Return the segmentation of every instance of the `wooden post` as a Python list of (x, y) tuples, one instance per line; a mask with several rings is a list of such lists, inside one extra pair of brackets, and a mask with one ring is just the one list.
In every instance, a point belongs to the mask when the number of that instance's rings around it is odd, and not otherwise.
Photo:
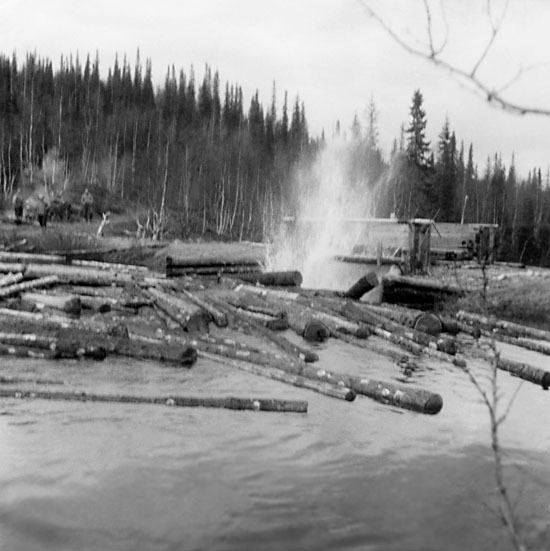
[(414, 219), (409, 222), (409, 257), (408, 268), (411, 274), (428, 273), (430, 262), (430, 245), (432, 220)]

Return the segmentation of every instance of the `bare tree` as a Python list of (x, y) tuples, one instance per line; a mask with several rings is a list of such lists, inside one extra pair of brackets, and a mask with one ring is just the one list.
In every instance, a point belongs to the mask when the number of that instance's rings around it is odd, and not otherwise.
[[(477, 57), (469, 67), (464, 68), (449, 60), (447, 55), (449, 34), (446, 13), (442, 4), (440, 13), (436, 15), (429, 0), (419, 0), (419, 8), (423, 13), (425, 28), (425, 37), (420, 43), (407, 33), (396, 31), (389, 21), (382, 16), (379, 10), (373, 8), (373, 2), (368, 0), (357, 0), (370, 17), (376, 21), (395, 42), (412, 55), (419, 57), (448, 72), (462, 83), (467, 85), (475, 93), (491, 105), (511, 113), (521, 115), (531, 114), (535, 115), (550, 116), (550, 109), (544, 106), (526, 105), (511, 100), (508, 94), (510, 87), (517, 82), (527, 73), (540, 67), (540, 63), (529, 66), (520, 66), (512, 78), (497, 87), (485, 81), (480, 75), (480, 70), (493, 46), (501, 30), (508, 8), (509, 0), (503, 0), (501, 9), (496, 9), (492, 0), (486, 0), (485, 12), (490, 27), (490, 31), (483, 47)], [(441, 38), (436, 38), (436, 27), (444, 29)]]

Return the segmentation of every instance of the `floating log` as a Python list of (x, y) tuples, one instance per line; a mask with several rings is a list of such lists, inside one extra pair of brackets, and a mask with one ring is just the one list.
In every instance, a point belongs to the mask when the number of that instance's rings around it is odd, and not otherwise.
[(369, 271), (357, 281), (344, 293), (344, 297), (349, 298), (354, 300), (358, 300), (366, 293), (378, 286), (380, 283), (375, 271)]
[(130, 283), (135, 279), (135, 274), (113, 271), (83, 268), (65, 265), (51, 264), (31, 264), (9, 263), (0, 263), (0, 273), (17, 272), (22, 272), (26, 278), (31, 279), (42, 278), (55, 275), (64, 283), (75, 284), (93, 285), (98, 286), (123, 285), (126, 283)]
[(275, 301), (282, 300), (291, 302), (297, 300), (301, 295), (299, 293), (278, 289), (270, 289), (260, 286), (256, 286), (239, 283), (231, 280), (227, 281), (230, 278), (223, 278), (221, 282), (237, 292), (252, 293), (260, 296), (266, 299)]
[(443, 401), (440, 395), (421, 389), (373, 380), (339, 373), (335, 373), (303, 364), (299, 366), (289, 366), (285, 368), (298, 376), (342, 387), (348, 390), (350, 389), (356, 393), (367, 396), (380, 402), (427, 414), (436, 414), (442, 409)]
[(0, 251), (0, 262), (5, 263), (26, 263), (49, 264), (65, 264), (65, 258), (63, 255), (47, 254), (26, 253), (22, 252), (10, 252)]
[(113, 308), (118, 306), (120, 303), (115, 299), (110, 299), (107, 297), (94, 297), (86, 295), (80, 295), (77, 297), (80, 301), (83, 309), (91, 310), (95, 312), (104, 313), (110, 312)]
[(61, 380), (51, 379), (39, 379), (24, 377), (4, 376), (0, 376), (0, 384), (12, 385), (13, 384), (27, 384), (50, 385), (65, 385), (65, 381)]
[(12, 345), (30, 348), (37, 348), (51, 351), (56, 353), (58, 358), (79, 358), (84, 357), (102, 361), (106, 356), (106, 351), (104, 347), (98, 344), (84, 344), (79, 340), (62, 339), (55, 337), (35, 334), (33, 333), (18, 333), (0, 332), (0, 343), (7, 345)]
[(385, 287), (400, 287), (398, 286), (409, 287), (421, 291), (436, 292), (445, 294), (464, 295), (465, 293), (464, 289), (457, 286), (444, 283), (433, 279), (425, 278), (420, 278), (391, 274), (386, 274), (382, 279), (383, 283)]
[(383, 382), (366, 378), (354, 377), (348, 380), (350, 387), (358, 393), (369, 397), (379, 402), (426, 414), (436, 414), (442, 409), (443, 403), (442, 397), (438, 394), (423, 389), (415, 388), (404, 385), (396, 385), (392, 383)]
[(434, 314), (414, 309), (406, 308), (391, 304), (384, 305), (368, 305), (368, 311), (385, 317), (399, 324), (437, 337), (441, 332), (443, 328), (440, 318)]
[(25, 281), (12, 285), (6, 287), (0, 288), (0, 298), (4, 298), (16, 295), (26, 290), (47, 287), (57, 284), (59, 280), (58, 276), (54, 275), (43, 277), (29, 281)]
[(197, 257), (175, 258), (171, 256), (166, 256), (166, 267), (177, 268), (185, 268), (222, 267), (241, 266), (260, 267), (260, 263), (258, 259), (249, 257), (241, 257), (229, 259), (227, 258), (223, 259), (217, 258)]
[(502, 333), (514, 337), (524, 337), (542, 340), (550, 341), (550, 332), (543, 330), (503, 320), (484, 316), (460, 310), (457, 314), (457, 318), (472, 325), (476, 324), (489, 329), (497, 328)]
[(135, 265), (119, 263), (114, 263), (91, 260), (84, 260), (72, 258), (72, 257), (69, 253), (65, 258), (67, 264), (77, 267), (84, 268), (92, 268), (102, 270), (112, 271), (135, 272), (144, 274), (150, 271), (148, 268), (144, 266)]
[(301, 286), (303, 279), (302, 274), (298, 271), (273, 271), (271, 272), (264, 272), (247, 274), (243, 273), (238, 276), (240, 279), (249, 283), (258, 284), (266, 286), (286, 286), (297, 287)]
[[(337, 337), (341, 333), (348, 334), (361, 339), (367, 338), (371, 333), (370, 329), (363, 323), (351, 320), (340, 311), (338, 307), (333, 308), (334, 304), (341, 305), (342, 301), (338, 299), (328, 299), (323, 297), (309, 298), (301, 298), (297, 300), (298, 305), (309, 313), (311, 318), (319, 320), (328, 327), (333, 335)], [(293, 304), (290, 309), (296, 308)]]
[(18, 273), (10, 273), (5, 276), (0, 278), (0, 288), (15, 284), (21, 282), (24, 278), (23, 274), (20, 272)]
[(497, 329), (491, 332), (486, 330), (482, 331), (483, 335), (490, 338), (494, 338), (498, 341), (530, 350), (546, 355), (550, 355), (550, 342), (546, 341), (529, 340), (529, 339), (522, 337), (509, 337), (506, 333), (502, 333)]
[(197, 331), (199, 332), (204, 331), (208, 332), (208, 324), (211, 319), (210, 315), (194, 302), (161, 291), (153, 287), (149, 287), (146, 292), (160, 309), (178, 323), (185, 331), (192, 332)]
[(170, 278), (190, 276), (216, 276), (220, 277), (224, 274), (238, 276), (241, 274), (256, 273), (260, 273), (260, 268), (255, 266), (211, 266), (209, 267), (184, 267), (186, 268), (172, 267), (166, 271), (166, 277)]
[[(7, 319), (10, 324), (12, 319), (14, 323), (18, 321), (23, 323), (28, 327), (35, 326), (37, 331), (44, 329), (67, 329), (71, 328), (85, 332), (93, 332), (108, 335), (117, 333), (116, 328), (120, 327), (120, 324), (106, 324), (98, 321), (77, 319), (55, 314), (41, 312), (41, 313), (21, 311), (5, 308), (0, 308), (0, 320)], [(120, 328), (118, 330), (120, 335)]]
[(47, 360), (59, 359), (60, 355), (56, 351), (48, 350), (40, 350), (35, 348), (24, 346), (9, 345), (0, 343), (0, 355), (29, 358)]
[(224, 313), (220, 311), (210, 302), (185, 289), (178, 289), (178, 291), (182, 293), (191, 301), (201, 308), (211, 316), (216, 326), (222, 328), (227, 327), (228, 323), (227, 317)]
[(520, 378), (536, 384), (540, 384), (544, 390), (548, 390), (550, 383), (550, 372), (527, 364), (513, 361), (505, 358), (499, 357), (497, 364), (498, 369), (507, 371)]
[(224, 397), (200, 397), (178, 396), (158, 397), (127, 395), (115, 395), (91, 393), (83, 391), (67, 392), (42, 391), (36, 390), (30, 391), (25, 389), (0, 389), (0, 398), (34, 399), (44, 399), (62, 401), (96, 402), (164, 405), (174, 407), (198, 407), (221, 408), (239, 410), (306, 413), (308, 405), (306, 401), (256, 398)]
[(370, 265), (392, 265), (401, 266), (404, 260), (399, 257), (370, 256), (367, 255), (351, 254), (353, 255), (337, 255), (333, 258), (337, 261), (347, 263), (363, 264)]
[(427, 355), (434, 358), (440, 359), (462, 368), (466, 366), (464, 358), (456, 356), (456, 348), (453, 340), (448, 338), (436, 338), (426, 334), (399, 325), (389, 320), (385, 320), (378, 316), (367, 311), (367, 307), (359, 303), (354, 303), (348, 302), (343, 307), (343, 311), (353, 319), (360, 319), (371, 326), (373, 333), (391, 342), (400, 346), (407, 351), (416, 355)]
[(82, 303), (79, 298), (71, 295), (50, 295), (38, 293), (25, 292), (21, 294), (21, 299), (26, 302), (34, 304), (40, 309), (46, 306), (62, 311), (72, 316), (79, 317), (82, 309)]
[(323, 342), (327, 340), (330, 336), (331, 332), (329, 328), (321, 321), (316, 319), (308, 319), (303, 326), (298, 329), (298, 333), (307, 341), (312, 342)]
[(332, 397), (342, 399), (346, 401), (352, 401), (356, 398), (356, 393), (350, 389), (341, 385), (317, 381), (273, 367), (256, 365), (247, 361), (222, 359), (212, 354), (204, 352), (199, 352), (200, 356), (225, 364), (243, 371), (302, 388), (310, 390)]
[(308, 363), (318, 361), (318, 355), (312, 351), (299, 346), (291, 342), (283, 336), (279, 335), (248, 318), (244, 317), (236, 308), (228, 304), (224, 304), (217, 302), (219, 308), (225, 311), (231, 316), (237, 318), (239, 323), (252, 330), (252, 332), (267, 338), (293, 357), (298, 358)]

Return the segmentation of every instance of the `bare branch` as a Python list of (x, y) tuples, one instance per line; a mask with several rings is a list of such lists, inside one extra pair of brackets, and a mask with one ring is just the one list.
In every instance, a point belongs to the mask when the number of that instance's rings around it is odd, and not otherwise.
[[(478, 76), (478, 70), (490, 51), (499, 32), (510, 0), (507, 0), (500, 17), (495, 19), (492, 14), (491, 0), (489, 0), (487, 9), (489, 18), (491, 22), (491, 34), (485, 47), (473, 67), (469, 70), (462, 69), (444, 59), (441, 55), (447, 43), (447, 35), (441, 46), (437, 48), (434, 42), (433, 36), (432, 15), (427, 0), (423, 0), (428, 32), (428, 45), (426, 49), (422, 49), (413, 45), (405, 40), (364, 0), (357, 0), (368, 16), (375, 20), (392, 39), (407, 52), (430, 62), (437, 67), (445, 70), (451, 75), (468, 84), (472, 91), (493, 106), (511, 114), (522, 115), (531, 115), (550, 116), (550, 109), (531, 105), (522, 105), (505, 98), (502, 94), (510, 85), (505, 85), (503, 89), (498, 89), (483, 82)], [(513, 83), (518, 79), (514, 78)]]

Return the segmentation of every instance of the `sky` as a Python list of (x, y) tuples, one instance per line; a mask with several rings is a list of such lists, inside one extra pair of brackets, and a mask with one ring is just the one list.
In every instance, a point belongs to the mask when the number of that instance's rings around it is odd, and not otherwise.
[[(403, 123), (407, 126), (413, 91), (421, 89), (427, 118), (427, 136), (434, 146), (446, 118), (466, 149), (473, 143), (475, 161), (483, 172), (487, 157), (499, 152), (508, 167), (514, 154), (517, 171), (524, 176), (532, 167), (541, 167), (544, 174), (550, 165), (550, 116), (513, 115), (494, 108), (446, 71), (405, 51), (366, 11), (360, 0), (92, 0), (0, 0), (0, 52), (9, 56), (14, 51), (21, 60), (27, 52), (35, 51), (41, 58), (50, 58), (57, 68), (62, 55), (78, 54), (82, 60), (98, 51), (101, 75), (104, 79), (117, 54), (134, 65), (138, 48), (142, 62), (151, 59), (155, 84), (162, 85), (169, 65), (188, 73), (192, 65), (200, 82), (206, 64), (219, 73), (221, 81), (242, 85), (246, 107), (256, 89), (264, 106), (270, 105), (274, 81), (279, 111), (286, 91), (292, 106), (297, 95), (304, 104), (311, 135), (331, 135), (338, 120), (343, 130), (350, 129), (355, 113), (366, 126), (366, 112), (372, 97), (377, 108), (380, 143), (386, 159)], [(477, 73), (494, 89), (514, 80), (507, 90), (511, 100), (527, 105), (550, 109), (550, 3), (546, 0), (510, 0), (499, 33)], [(483, 52), (491, 33), (486, 0), (431, 0), (434, 42), (448, 36), (443, 56), (459, 68), (471, 70)], [(428, 33), (422, 0), (362, 0), (377, 11), (398, 35), (416, 46), (426, 44)], [(489, 1), (494, 17), (501, 13), (504, 0)]]

